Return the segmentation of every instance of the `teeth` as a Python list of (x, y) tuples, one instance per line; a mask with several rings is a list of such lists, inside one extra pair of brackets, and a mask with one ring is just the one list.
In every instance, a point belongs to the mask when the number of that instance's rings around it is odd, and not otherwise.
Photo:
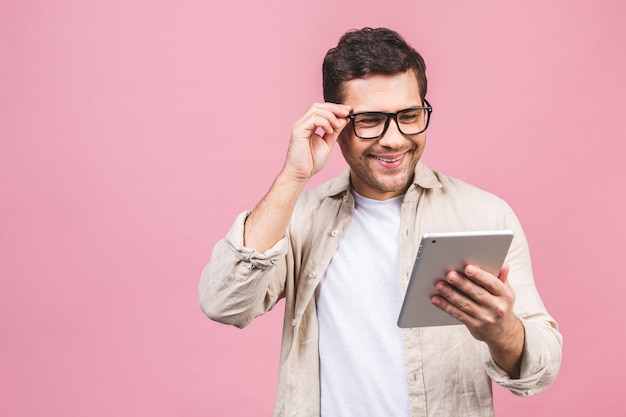
[(395, 162), (401, 159), (402, 157), (401, 155), (400, 157), (393, 159), (384, 159), (386, 158), (376, 157), (376, 158), (384, 162), (389, 163)]

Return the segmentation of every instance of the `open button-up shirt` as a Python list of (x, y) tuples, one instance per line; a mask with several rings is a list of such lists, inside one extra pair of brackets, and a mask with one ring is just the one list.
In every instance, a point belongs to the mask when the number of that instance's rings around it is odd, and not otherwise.
[[(510, 267), (508, 280), (516, 295), (514, 311), (524, 325), (525, 341), (520, 378), (512, 379), (493, 361), (485, 344), (474, 339), (464, 325), (403, 329), (411, 416), (493, 416), (492, 381), (523, 397), (544, 391), (557, 375), (561, 360), (562, 339), (555, 322), (547, 312), (535, 287), (528, 247), (522, 228), (510, 207), (501, 199), (464, 182), (431, 170), (420, 161), (416, 168), (413, 182), (404, 196), (401, 212), (400, 239), (400, 281), (402, 289), (406, 290), (422, 234), (429, 232), (469, 231), (511, 229), (515, 234), (506, 261)], [(354, 208), (354, 199), (350, 191), (349, 170), (341, 175), (314, 190), (305, 190), (298, 201), (285, 236), (263, 254), (243, 246), (244, 223), (250, 212), (241, 213), (224, 239), (216, 244), (209, 263), (202, 273), (199, 290), (201, 307), (211, 319), (243, 328), (258, 316), (270, 310), (281, 298), (285, 298), (285, 315), (280, 360), (279, 383), (274, 416), (320, 416), (318, 329), (315, 291), (333, 256), (351, 219)]]

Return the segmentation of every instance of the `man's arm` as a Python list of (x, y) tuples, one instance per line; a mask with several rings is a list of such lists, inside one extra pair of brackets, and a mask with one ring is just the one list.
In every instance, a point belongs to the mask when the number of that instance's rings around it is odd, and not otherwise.
[[(246, 247), (253, 248), (262, 253), (271, 247), (283, 237), (299, 196), (309, 179), (324, 167), (342, 129), (348, 122), (347, 116), (350, 110), (349, 106), (330, 103), (318, 103), (311, 106), (303, 116), (293, 124), (291, 138), (284, 167), (265, 196), (246, 220), (244, 235), (244, 243)], [(322, 135), (317, 133), (317, 129), (321, 129)]]
[[(284, 236), (298, 197), (309, 178), (324, 166), (340, 131), (346, 124), (349, 107), (328, 103), (313, 105), (293, 126), (291, 140), (285, 166), (266, 195), (252, 213), (245, 212), (240, 214), (226, 236), (215, 245), (210, 261), (203, 271), (199, 286), (200, 304), (206, 315), (214, 320), (243, 328), (256, 317), (271, 309), (283, 292), (287, 274), (285, 262), (280, 262), (288, 250), (286, 240), (277, 245)], [(321, 136), (316, 133), (317, 128), (322, 132)]]

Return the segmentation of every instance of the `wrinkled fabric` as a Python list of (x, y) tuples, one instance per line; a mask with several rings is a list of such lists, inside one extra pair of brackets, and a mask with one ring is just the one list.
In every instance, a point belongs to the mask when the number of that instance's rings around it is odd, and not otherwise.
[[(510, 207), (501, 199), (464, 182), (431, 170), (420, 161), (416, 168), (414, 180), (403, 199), (400, 230), (400, 284), (405, 293), (421, 237), (423, 233), (512, 229), (514, 236), (506, 261), (510, 268), (508, 280), (516, 295), (514, 311), (525, 327), (525, 342), (520, 378), (513, 379), (493, 361), (485, 344), (474, 339), (464, 325), (403, 329), (411, 412), (411, 416), (493, 416), (492, 380), (520, 397), (542, 392), (552, 383), (560, 368), (562, 339), (556, 323), (546, 310), (535, 286), (528, 247), (522, 228)], [(342, 175), (313, 190), (305, 190), (299, 200), (284, 237), (263, 254), (243, 246), (244, 223), (250, 211), (243, 212), (236, 219), (226, 237), (215, 245), (210, 261), (202, 273), (199, 290), (201, 308), (211, 319), (243, 328), (256, 317), (270, 310), (281, 298), (286, 300), (275, 416), (320, 416), (318, 331), (315, 291), (341, 240), (354, 211), (354, 199), (350, 191), (348, 169)]]

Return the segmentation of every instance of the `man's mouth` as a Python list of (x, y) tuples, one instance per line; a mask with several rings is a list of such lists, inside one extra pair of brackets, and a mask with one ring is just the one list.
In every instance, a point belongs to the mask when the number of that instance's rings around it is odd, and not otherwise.
[(403, 154), (395, 155), (372, 155), (374, 159), (375, 159), (385, 164), (392, 164), (400, 162), (404, 157), (405, 157), (406, 153), (401, 153)]
[(393, 158), (390, 158), (375, 156), (375, 158), (383, 162), (388, 163), (392, 163), (400, 160), (403, 156), (403, 155)]

